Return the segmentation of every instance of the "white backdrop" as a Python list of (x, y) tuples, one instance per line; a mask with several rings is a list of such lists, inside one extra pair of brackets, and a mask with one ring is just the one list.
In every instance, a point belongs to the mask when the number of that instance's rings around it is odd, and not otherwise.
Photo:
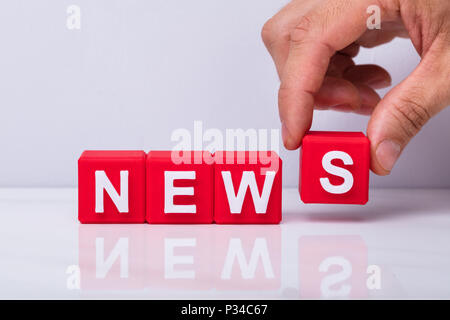
[[(170, 139), (171, 132), (179, 127), (192, 130), (194, 120), (202, 120), (205, 128), (279, 128), (276, 98), (278, 82), (273, 64), (260, 39), (260, 30), (264, 22), (286, 2), (278, 0), (151, 0), (71, 0), (3, 0), (0, 4), (0, 107), (0, 187), (76, 186), (76, 160), (84, 149), (171, 149), (174, 144)], [(405, 187), (450, 187), (450, 171), (448, 164), (450, 157), (450, 107), (429, 123), (405, 151), (390, 177), (371, 177), (373, 186)], [(419, 60), (408, 40), (399, 40), (374, 50), (363, 50), (356, 60), (361, 63), (378, 63), (388, 69), (396, 84), (415, 67)], [(312, 129), (366, 131), (367, 117), (331, 112), (316, 112)], [(296, 187), (298, 172), (298, 151), (280, 153), (284, 161), (284, 185)], [(66, 27), (67, 7), (73, 3), (81, 8), (81, 30), (70, 30)]]

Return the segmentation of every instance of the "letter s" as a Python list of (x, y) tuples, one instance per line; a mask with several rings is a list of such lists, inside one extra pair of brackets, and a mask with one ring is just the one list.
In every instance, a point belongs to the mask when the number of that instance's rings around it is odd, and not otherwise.
[(326, 153), (322, 159), (322, 165), (325, 171), (333, 175), (338, 176), (344, 179), (344, 182), (341, 184), (336, 186), (331, 184), (328, 178), (320, 178), (320, 182), (325, 191), (334, 194), (342, 194), (348, 192), (352, 188), (354, 180), (351, 172), (343, 168), (336, 166), (331, 163), (332, 160), (337, 159), (342, 160), (345, 165), (352, 165), (353, 161), (349, 154), (345, 152), (339, 151), (331, 151)]

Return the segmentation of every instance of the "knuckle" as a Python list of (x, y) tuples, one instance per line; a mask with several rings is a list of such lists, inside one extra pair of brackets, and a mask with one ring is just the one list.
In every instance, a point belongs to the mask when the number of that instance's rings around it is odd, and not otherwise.
[(402, 97), (394, 107), (393, 110), (395, 110), (395, 115), (399, 120), (401, 125), (407, 136), (411, 137), (417, 134), (421, 129), (428, 121), (431, 117), (430, 113), (424, 104), (418, 99), (406, 97)]
[(261, 32), (261, 36), (263, 40), (263, 41), (266, 45), (266, 46), (272, 42), (274, 38), (275, 30), (275, 23), (273, 18), (270, 18), (263, 26)]
[(289, 41), (289, 36), (288, 25), (283, 21), (275, 17), (270, 18), (263, 26), (261, 32), (261, 36), (263, 41), (265, 45), (269, 50), (277, 44), (283, 41)]
[(302, 16), (298, 23), (295, 26), (290, 33), (290, 38), (293, 43), (302, 42), (303, 42), (306, 37), (310, 34), (312, 26), (312, 20), (310, 17), (306, 16)]

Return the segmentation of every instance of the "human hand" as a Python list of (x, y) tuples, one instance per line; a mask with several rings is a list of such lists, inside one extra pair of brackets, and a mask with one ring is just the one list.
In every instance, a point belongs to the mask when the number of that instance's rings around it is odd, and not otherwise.
[[(389, 174), (403, 149), (429, 119), (450, 104), (450, 0), (294, 0), (282, 9), (263, 26), (262, 38), (275, 63), (281, 83), (278, 95), (279, 111), (282, 127), (283, 142), (287, 149), (298, 149), (304, 135), (310, 128), (314, 109), (331, 109), (371, 115), (367, 130), (367, 134), (371, 142), (371, 170), (377, 174), (382, 175)], [(360, 46), (373, 47), (390, 41), (397, 36), (410, 38), (422, 61), (411, 74), (399, 84), (390, 90), (381, 101), (374, 89), (390, 86), (391, 79), (387, 71), (377, 65), (355, 65), (351, 58), (357, 55)], [(368, 30), (367, 25), (367, 7), (377, 4), (381, 13), (381, 29)]]

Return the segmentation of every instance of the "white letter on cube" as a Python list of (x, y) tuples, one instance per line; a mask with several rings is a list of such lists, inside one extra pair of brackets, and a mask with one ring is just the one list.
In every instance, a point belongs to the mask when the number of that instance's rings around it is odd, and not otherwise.
[(173, 201), (174, 196), (179, 195), (185, 195), (194, 196), (194, 187), (174, 187), (173, 182), (178, 179), (185, 179), (194, 180), (196, 176), (195, 171), (164, 171), (165, 181), (165, 191), (164, 196), (165, 200), (164, 213), (196, 213), (196, 205), (175, 205)]
[(235, 194), (230, 171), (221, 171), (230, 208), (230, 212), (233, 214), (240, 214), (241, 212), (247, 188), (250, 188), (251, 195), (254, 203), (256, 214), (265, 214), (267, 210), (267, 207), (274, 180), (276, 173), (275, 171), (267, 171), (265, 175), (265, 179), (261, 196), (259, 193), (254, 172), (252, 171), (244, 171), (242, 177), (237, 194)]
[(335, 159), (341, 159), (345, 165), (353, 165), (353, 160), (349, 154), (341, 151), (331, 151), (326, 153), (322, 159), (322, 165), (325, 171), (336, 176), (338, 176), (344, 179), (344, 182), (341, 184), (336, 186), (331, 184), (328, 178), (320, 178), (320, 182), (322, 187), (326, 191), (333, 194), (343, 194), (347, 192), (352, 188), (354, 180), (351, 172), (341, 167), (335, 166), (330, 162)]
[(104, 202), (103, 189), (107, 192), (117, 209), (121, 213), (126, 213), (129, 211), (128, 206), (128, 181), (129, 171), (120, 171), (120, 195), (119, 195), (104, 171), (98, 170), (100, 171), (95, 171), (95, 213), (104, 213)]

